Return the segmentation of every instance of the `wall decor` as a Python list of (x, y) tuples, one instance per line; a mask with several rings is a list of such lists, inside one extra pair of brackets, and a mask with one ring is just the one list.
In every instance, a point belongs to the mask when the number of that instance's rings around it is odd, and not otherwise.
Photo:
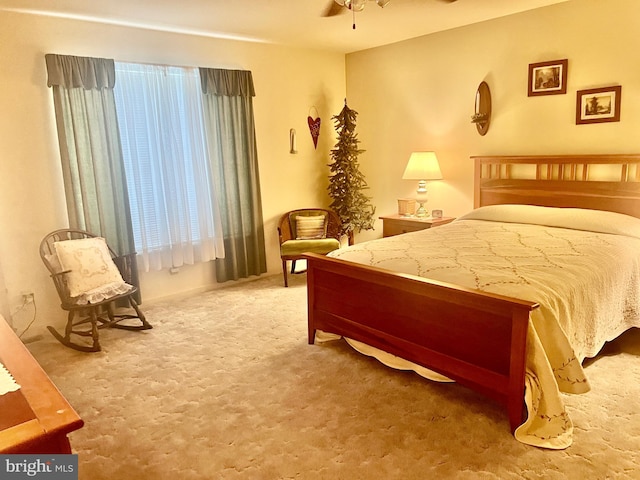
[(529, 65), (528, 80), (528, 96), (554, 95), (557, 94), (566, 94), (567, 90), (567, 82), (568, 60), (564, 59), (531, 64)]
[(475, 95), (474, 114), (471, 118), (471, 122), (475, 123), (479, 134), (483, 136), (487, 133), (490, 124), (492, 107), (491, 102), (491, 95), (489, 87), (487, 83), (484, 81), (479, 85)]
[(318, 115), (317, 109), (314, 107), (311, 108), (316, 111), (316, 118), (312, 118), (311, 113), (308, 117), (308, 124), (314, 145), (314, 148), (317, 148), (317, 144), (320, 131), (321, 120)]
[(610, 122), (616, 122), (620, 121), (621, 94), (621, 86), (607, 87), (583, 90), (577, 91), (576, 110), (576, 124), (584, 124)]
[(292, 128), (291, 128), (289, 133), (290, 145), (290, 154), (296, 154), (298, 153), (296, 147), (296, 130)]

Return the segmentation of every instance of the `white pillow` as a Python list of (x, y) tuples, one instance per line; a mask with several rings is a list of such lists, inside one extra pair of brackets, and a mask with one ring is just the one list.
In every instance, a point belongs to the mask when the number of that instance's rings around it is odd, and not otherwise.
[(106, 243), (103, 238), (98, 237), (55, 242), (54, 246), (63, 271), (69, 270), (65, 278), (71, 297), (78, 297), (89, 292), (95, 294), (97, 290), (112, 291), (126, 285), (117, 267), (113, 261)]
[(298, 215), (296, 218), (296, 239), (320, 239), (326, 237), (325, 216), (323, 215), (314, 215), (308, 216)]
[(480, 207), (458, 218), (458, 220), (483, 220), (516, 223), (533, 224), (618, 235), (622, 235), (640, 238), (640, 219), (628, 215), (607, 211), (573, 208), (549, 207), (530, 205), (505, 204)]

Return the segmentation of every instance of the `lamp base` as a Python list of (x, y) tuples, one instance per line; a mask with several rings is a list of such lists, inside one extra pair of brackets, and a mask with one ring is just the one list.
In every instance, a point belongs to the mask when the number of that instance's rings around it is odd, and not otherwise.
[(418, 202), (419, 204), (419, 206), (415, 214), (415, 216), (419, 218), (426, 217), (428, 216), (428, 213), (424, 206), (424, 203), (426, 202)]

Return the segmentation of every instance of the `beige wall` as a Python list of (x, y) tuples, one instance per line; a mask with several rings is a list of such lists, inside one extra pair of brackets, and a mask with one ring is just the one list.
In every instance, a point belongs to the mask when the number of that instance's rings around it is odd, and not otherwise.
[[(47, 88), (44, 54), (51, 53), (112, 58), (125, 61), (252, 70), (256, 91), (254, 102), (269, 272), (278, 273), (280, 266), (275, 222), (281, 213), (289, 209), (330, 203), (326, 193), (328, 151), (334, 143), (330, 117), (342, 107), (345, 89), (344, 55), (255, 43), (240, 42), (12, 13), (0, 11), (0, 56), (3, 66), (0, 72), (0, 185), (0, 255), (9, 307), (13, 313), (21, 302), (21, 291), (34, 291), (38, 309), (37, 325), (41, 326), (63, 317), (53, 286), (38, 255), (39, 242), (46, 233), (67, 224), (51, 90)], [(185, 292), (216, 287), (212, 263), (182, 268), (179, 274), (171, 275), (166, 271), (143, 275), (142, 282), (144, 300)], [(314, 150), (307, 124), (307, 116), (317, 111), (323, 122), (318, 149)], [(296, 128), (298, 155), (289, 155), (289, 128)], [(24, 323), (33, 314), (30, 308), (15, 314), (16, 323)], [(0, 301), (3, 289), (0, 284)]]
[[(635, 53), (640, 47), (640, 3), (636, 0), (572, 0), (565, 3), (387, 46), (347, 55), (347, 95), (350, 106), (359, 112), (358, 134), (365, 152), (360, 161), (379, 215), (396, 212), (396, 199), (415, 194), (416, 182), (400, 179), (412, 150), (434, 150), (440, 159), (444, 181), (430, 183), (428, 207), (443, 209), (446, 215), (458, 216), (473, 207), (473, 168), (470, 156), (487, 154), (640, 153), (640, 66)], [(622, 84), (621, 122), (583, 125), (575, 125), (576, 90)], [(565, 58), (569, 60), (567, 95), (527, 97), (528, 64)], [(493, 102), (492, 123), (486, 136), (482, 137), (470, 122), (477, 85), (484, 80), (490, 85)], [(376, 229), (356, 236), (356, 242), (382, 235), (379, 222)]]

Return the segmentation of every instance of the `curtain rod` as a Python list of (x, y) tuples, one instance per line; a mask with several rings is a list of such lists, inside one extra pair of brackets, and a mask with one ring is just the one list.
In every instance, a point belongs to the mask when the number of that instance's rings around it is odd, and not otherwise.
[(241, 68), (214, 67), (205, 67), (189, 65), (180, 65), (161, 63), (150, 62), (130, 61), (114, 60), (114, 62), (118, 63), (133, 64), (155, 66), (166, 67), (189, 68), (208, 68), (217, 69), (234, 70), (238, 70), (249, 71)]

